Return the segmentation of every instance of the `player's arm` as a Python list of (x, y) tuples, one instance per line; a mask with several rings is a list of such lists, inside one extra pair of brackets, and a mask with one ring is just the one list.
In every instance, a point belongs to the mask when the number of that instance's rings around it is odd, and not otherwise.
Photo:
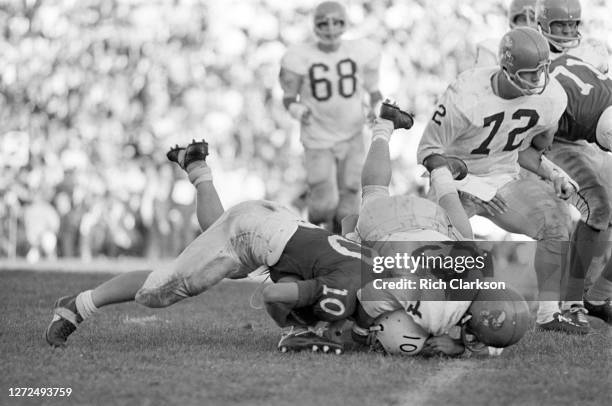
[(469, 123), (467, 119), (457, 106), (456, 97), (458, 96), (451, 85), (445, 92), (425, 129), (417, 150), (417, 162), (422, 164), (431, 172), (433, 168), (432, 163), (436, 161), (435, 157), (438, 156), (446, 157), (446, 150), (461, 133), (468, 127)]
[(283, 90), (283, 104), (292, 117), (305, 124), (308, 124), (310, 119), (310, 109), (299, 101), (299, 92), (301, 88), (303, 80), (303, 76), (289, 70), (285, 68), (281, 68), (279, 76), (280, 83)]
[(364, 45), (364, 50), (369, 56), (369, 60), (364, 64), (362, 77), (363, 79), (363, 86), (369, 96), (370, 113), (369, 114), (370, 118), (373, 119), (377, 116), (379, 105), (382, 100), (382, 95), (379, 89), (380, 69), (381, 54), (379, 45), (368, 41)]
[[(449, 86), (425, 130), (417, 151), (417, 160), (425, 166), (430, 173), (432, 187), (436, 193), (438, 204), (445, 209), (452, 223), (462, 236), (469, 239), (473, 238), (473, 232), (467, 215), (461, 203), (453, 180), (466, 176), (467, 168), (461, 168), (462, 160), (455, 158), (446, 157), (446, 148), (453, 142), (455, 134), (460, 134), (468, 125), (467, 118), (456, 108), (454, 91)], [(456, 169), (451, 171), (451, 167), (464, 169)]]
[(547, 159), (543, 153), (532, 147), (523, 150), (519, 154), (519, 165), (528, 170), (551, 182), (555, 188), (556, 195), (562, 199), (566, 199), (579, 190), (578, 184), (563, 170), (551, 161)]
[(293, 117), (304, 124), (308, 124), (310, 119), (310, 111), (307, 106), (300, 102), (300, 92), (304, 79), (304, 75), (299, 71), (304, 63), (299, 53), (293, 50), (289, 50), (284, 56), (281, 62), (281, 67), (279, 75), (280, 84), (283, 91), (283, 105)]

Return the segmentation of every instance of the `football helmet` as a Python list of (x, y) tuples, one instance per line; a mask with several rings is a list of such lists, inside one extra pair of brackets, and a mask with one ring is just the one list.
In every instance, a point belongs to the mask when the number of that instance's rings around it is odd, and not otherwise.
[(530, 321), (530, 313), (527, 303), (519, 293), (508, 287), (506, 289), (498, 290), (483, 289), (479, 291), (476, 297), (466, 312), (466, 319), (462, 325), (462, 330), (461, 334), (465, 347), (473, 351), (478, 351), (480, 346), (489, 346), (497, 348), (503, 348), (514, 344), (520, 340), (528, 329)]
[[(581, 20), (581, 6), (579, 0), (538, 0), (536, 6), (536, 20), (541, 32), (551, 44), (559, 50), (563, 50), (577, 47), (580, 43), (582, 36), (578, 30)], [(576, 22), (575, 28), (570, 32), (561, 35), (552, 33), (551, 25), (556, 22)]]
[(373, 350), (385, 353), (391, 355), (416, 355), (421, 351), (429, 335), (423, 328), (416, 323), (413, 319), (403, 308), (392, 312), (388, 312), (378, 317), (370, 328), (371, 340), (371, 346)]
[(546, 40), (537, 30), (527, 27), (517, 27), (506, 33), (502, 38), (499, 48), (498, 59), (502, 70), (508, 79), (510, 83), (524, 95), (542, 94), (549, 81), (549, 75), (550, 53), (548, 44)]
[(345, 33), (347, 22), (347, 12), (343, 5), (335, 1), (326, 1), (321, 3), (315, 8), (314, 15), (314, 32), (319, 39), (319, 42), (326, 45), (335, 45), (339, 43), (341, 36)]
[(509, 7), (508, 14), (509, 25), (511, 29), (524, 24), (517, 24), (517, 19), (521, 16), (525, 16), (526, 22), (524, 25), (531, 27), (536, 27), (535, 12), (536, 0), (512, 0)]

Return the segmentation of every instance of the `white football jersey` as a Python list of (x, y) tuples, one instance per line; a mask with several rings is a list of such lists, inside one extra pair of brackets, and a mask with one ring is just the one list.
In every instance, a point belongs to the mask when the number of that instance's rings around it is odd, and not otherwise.
[[(446, 334), (459, 322), (472, 303), (468, 301), (459, 301), (445, 300), (444, 290), (435, 290), (429, 289), (423, 292), (417, 289), (376, 289), (374, 284), (380, 284), (380, 282), (371, 282), (358, 291), (357, 296), (363, 308), (370, 317), (376, 318), (385, 313), (403, 309), (412, 316), (415, 322), (427, 332), (435, 336)], [(391, 278), (384, 281), (399, 281), (399, 278)]]
[[(610, 57), (605, 44), (598, 40), (591, 38), (582, 39), (578, 47), (568, 50), (568, 54), (576, 57), (596, 67), (602, 73), (608, 73), (609, 69), (609, 61)], [(556, 55), (551, 53), (553, 59)]]
[(368, 40), (343, 40), (338, 50), (334, 52), (322, 52), (315, 43), (311, 42), (290, 47), (282, 58), (281, 64), (282, 68), (304, 77), (300, 91), (300, 101), (311, 110), (311, 124), (301, 126), (301, 139), (306, 148), (330, 148), (340, 141), (349, 139), (362, 132), (365, 121), (363, 75), (364, 70), (378, 70), (380, 63), (380, 47)]
[(439, 101), (438, 107), (426, 127), (418, 148), (417, 159), (422, 163), (425, 158), (434, 153), (455, 156), (465, 161), (470, 174), (491, 179), (496, 187), (500, 187), (507, 182), (519, 176), (518, 152), (529, 147), (534, 136), (538, 134), (555, 128), (567, 104), (567, 96), (559, 83), (552, 78), (542, 94), (517, 97), (513, 99), (504, 99), (494, 94), (491, 81), (493, 75), (499, 68), (489, 67), (471, 69), (459, 75), (458, 79), (449, 86)]
[(497, 56), (500, 40), (499, 38), (488, 38), (476, 44), (476, 56), (475, 65), (476, 67), (497, 66), (498, 64), (498, 56)]

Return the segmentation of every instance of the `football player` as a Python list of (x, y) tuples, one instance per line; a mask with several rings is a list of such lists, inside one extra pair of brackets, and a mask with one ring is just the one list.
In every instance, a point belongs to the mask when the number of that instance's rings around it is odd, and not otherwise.
[[(456, 156), (467, 164), (469, 174), (464, 185), (460, 187), (462, 203), (469, 216), (478, 214), (488, 218), (502, 228), (510, 232), (523, 234), (538, 240), (535, 261), (539, 290), (539, 306), (536, 323), (540, 329), (564, 331), (570, 333), (585, 334), (588, 329), (562, 316), (558, 304), (559, 299), (564, 247), (569, 238), (570, 215), (567, 205), (558, 197), (567, 198), (576, 190), (566, 178), (541, 162), (542, 151), (550, 145), (559, 120), (567, 104), (567, 98), (560, 84), (548, 76), (549, 49), (547, 40), (533, 28), (516, 27), (503, 36), (499, 48), (499, 66), (473, 69), (462, 73), (454, 83), (448, 87), (425, 130), (418, 149), (418, 159), (430, 172), (439, 156)], [(548, 180), (550, 184), (538, 179), (519, 179), (519, 164)], [(482, 182), (489, 187), (469, 187), (473, 180)]]
[(309, 329), (316, 321), (341, 322), (355, 311), (357, 289), (361, 286), (361, 250), (358, 244), (301, 220), (298, 216), (277, 203), (266, 201), (247, 201), (224, 211), (212, 181), (211, 171), (205, 161), (208, 151), (207, 142), (194, 142), (185, 148), (172, 148), (167, 157), (182, 166), (197, 191), (197, 217), (203, 231), (170, 265), (157, 268), (152, 271), (137, 271), (119, 275), (91, 290), (60, 298), (55, 305), (54, 316), (45, 333), (46, 341), (53, 346), (62, 346), (80, 323), (90, 317), (101, 307), (131, 300), (152, 308), (169, 306), (185, 298), (200, 294), (225, 278), (242, 278), (258, 268), (267, 267), (272, 282), (284, 282), (268, 285), (262, 292), (267, 311), (280, 326), (298, 326), (303, 327), (284, 337), (278, 346), (291, 351), (318, 346), (326, 352), (331, 350), (342, 351), (342, 346)]
[(587, 312), (612, 324), (612, 308), (610, 304), (612, 293), (612, 274), (606, 270), (587, 293), (583, 307), (584, 278), (594, 257), (604, 255), (609, 248), (612, 212), (610, 199), (612, 195), (612, 156), (608, 153), (612, 148), (612, 80), (601, 71), (607, 71), (607, 54), (584, 51), (593, 47), (582, 45), (582, 37), (579, 31), (581, 19), (581, 7), (578, 0), (539, 0), (537, 4), (536, 17), (539, 28), (549, 43), (552, 58), (551, 75), (557, 79), (567, 94), (568, 104), (559, 124), (559, 128), (552, 145), (546, 156), (576, 181), (581, 189), (574, 203), (583, 215), (573, 234), (570, 252), (569, 273), (563, 306), (564, 315), (583, 325), (588, 325), (588, 319), (583, 315)]
[[(444, 289), (422, 290), (418, 288), (382, 289), (373, 281), (365, 284), (358, 294), (359, 301), (353, 335), (357, 342), (380, 346), (388, 354), (413, 355), (420, 353), (423, 348), (450, 355), (463, 354), (467, 341), (459, 340), (459, 334), (453, 339), (447, 334), (462, 321), (465, 329), (470, 328), (474, 339), (468, 345), (473, 351), (479, 343), (497, 347), (504, 347), (515, 343), (525, 333), (529, 319), (529, 310), (523, 298), (511, 290), (497, 292), (472, 290), (457, 294)], [(373, 138), (362, 173), (362, 205), (355, 229), (356, 236), (364, 245), (376, 250), (377, 254), (392, 258), (398, 253), (426, 253), (430, 256), (451, 256), (456, 244), (442, 242), (459, 241), (472, 238), (471, 227), (457, 192), (455, 179), (464, 179), (467, 171), (466, 165), (458, 158), (438, 156), (431, 164), (431, 182), (436, 191), (436, 202), (412, 195), (389, 196), (389, 186), (392, 174), (388, 142), (393, 130), (399, 127), (406, 128), (398, 118), (410, 116), (384, 102), (381, 116), (393, 119), (378, 118), (373, 128)], [(463, 243), (460, 252), (469, 255), (477, 254), (476, 247)], [(478, 319), (496, 313), (499, 321), (494, 325)], [(417, 284), (420, 277), (415, 274), (403, 273)], [(407, 279), (385, 278), (384, 282), (394, 282)], [(466, 272), (465, 278), (475, 278)], [(460, 275), (451, 270), (453, 277)], [(424, 273), (433, 277), (431, 272)]]
[[(508, 20), (510, 29), (520, 26), (536, 27), (535, 16), (535, 10), (536, 0), (512, 0), (508, 9)], [(489, 38), (480, 42), (476, 46), (476, 55), (475, 66), (479, 67), (490, 66), (495, 66), (498, 64), (497, 55), (499, 43), (499, 38)]]
[(313, 22), (317, 41), (291, 46), (281, 60), (280, 81), (283, 92), (283, 104), (291, 115), (300, 122), (301, 141), (304, 147), (304, 160), (309, 191), (307, 199), (308, 219), (315, 224), (333, 224), (336, 232), (341, 219), (350, 214), (356, 214), (358, 210), (359, 177), (365, 154), (363, 133), (366, 116), (364, 109), (365, 92), (369, 96), (370, 116), (381, 99), (378, 84), (380, 57), (380, 47), (368, 40), (343, 40), (342, 36), (347, 28), (348, 20), (345, 7), (336, 1), (324, 1), (315, 8)]

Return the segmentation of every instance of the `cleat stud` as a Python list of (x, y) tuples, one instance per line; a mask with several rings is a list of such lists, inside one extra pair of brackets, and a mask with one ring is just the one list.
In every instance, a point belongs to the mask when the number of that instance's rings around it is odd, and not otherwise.
[(342, 354), (342, 350), (338, 348), (336, 349), (335, 350), (335, 354), (338, 355)]
[(280, 352), (282, 353), (286, 353), (288, 350), (286, 349), (288, 348), (284, 346), (280, 348)]
[(329, 351), (330, 347), (326, 345), (324, 345), (323, 348), (323, 352), (326, 353)]
[(313, 345), (312, 348), (312, 352), (318, 352), (319, 349), (317, 345)]

